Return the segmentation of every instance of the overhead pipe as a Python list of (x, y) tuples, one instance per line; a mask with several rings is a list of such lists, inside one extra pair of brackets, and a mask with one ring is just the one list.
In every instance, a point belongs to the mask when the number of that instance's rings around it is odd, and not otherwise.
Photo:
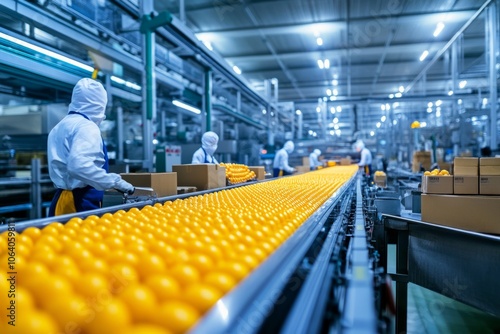
[(237, 112), (230, 108), (224, 105), (218, 104), (213, 104), (212, 107), (213, 110), (217, 110), (223, 112), (240, 120), (250, 125), (260, 129), (262, 130), (266, 128), (266, 126), (256, 121), (245, 115)]
[(497, 63), (498, 41), (497, 28), (497, 6), (495, 2), (489, 7), (486, 23), (487, 24), (488, 48), (489, 81), (490, 99), (489, 98), (490, 105), (490, 145), (491, 149), (496, 150), (498, 146), (497, 141), (497, 122), (498, 116), (497, 107), (498, 103), (497, 98), (497, 71), (496, 67)]

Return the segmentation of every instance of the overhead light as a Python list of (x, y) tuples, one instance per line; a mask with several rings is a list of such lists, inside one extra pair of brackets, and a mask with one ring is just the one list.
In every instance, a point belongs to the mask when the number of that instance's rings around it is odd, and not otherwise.
[(295, 115), (302, 115), (302, 114), (301, 110), (297, 109), (295, 113), (297, 114)]
[(438, 110), (436, 112), (436, 117), (441, 117), (441, 112), (442, 111)]
[(440, 112), (441, 111), (441, 107), (437, 107), (436, 110), (436, 112)]
[(394, 95), (396, 98), (401, 98), (402, 97), (402, 93), (399, 92)]
[(394, 98), (394, 94), (389, 94), (389, 98), (392, 99)]
[(393, 121), (393, 125), (397, 125), (398, 122), (395, 118)]
[(330, 111), (332, 114), (335, 114), (335, 109), (336, 108), (332, 107), (331, 106)]
[(325, 69), (328, 69), (330, 66), (330, 61), (327, 59), (324, 60), (324, 65)]
[(334, 127), (335, 130), (338, 130), (340, 128), (339, 124), (335, 124)]
[(374, 131), (370, 131), (370, 136), (374, 136), (375, 132), (374, 134)]
[(334, 96), (330, 96), (330, 101), (335, 101), (336, 99), (336, 97)]
[(336, 131), (335, 129), (335, 134), (338, 136), (342, 135), (341, 134), (341, 130), (337, 129)]
[(333, 79), (332, 81), (332, 85), (335, 86), (339, 85), (338, 84), (338, 80), (337, 79)]
[(318, 106), (316, 109), (316, 111), (318, 114), (321, 110), (322, 109)]
[(196, 108), (178, 100), (173, 100), (172, 103), (176, 106), (183, 109), (190, 111), (196, 114), (201, 114), (201, 110), (197, 108)]
[(400, 86), (398, 90), (399, 90), (400, 93), (403, 93), (405, 89), (405, 87), (404, 86)]
[(432, 108), (433, 107), (433, 103), (431, 102), (429, 102), (428, 105), (429, 108)]
[(325, 67), (323, 61), (324, 60), (318, 59), (317, 62), (319, 68), (322, 69)]
[(422, 54), (419, 59), (421, 61), (425, 60), (426, 58), (429, 54), (428, 50), (425, 50)]
[(239, 75), (242, 73), (240, 68), (238, 66), (234, 65), (233, 67), (233, 71)]
[(421, 122), (420, 125), (420, 127), (426, 127), (427, 125), (427, 123), (425, 122)]
[(380, 128), (381, 124), (380, 122), (377, 122), (376, 125), (377, 128)]
[(399, 107), (400, 103), (399, 105), (399, 102), (395, 102), (395, 104), (394, 102), (392, 106), (394, 110), (396, 108)]
[(339, 120), (336, 116), (333, 120), (333, 123), (336, 124), (340, 121)]
[(202, 38), (199, 38), (198, 36), (198, 38), (209, 50), (213, 51), (213, 49), (210, 41), (206, 39)]
[(271, 111), (270, 115), (272, 116), (270, 117), (274, 117), (274, 112)]
[(119, 84), (124, 85), (128, 87), (136, 90), (140, 90), (142, 89), (141, 86), (138, 85), (134, 83), (127, 81), (115, 76), (111, 76), (110, 79), (115, 82)]
[(323, 97), (323, 101), (326, 102), (328, 99), (328, 97)]
[(336, 96), (338, 95), (338, 90), (337, 89), (333, 89), (333, 95)]
[(381, 104), (380, 108), (381, 108), (382, 111), (385, 111), (385, 104)]
[(386, 106), (386, 110), (390, 110), (390, 104), (386, 103), (385, 108)]
[(337, 112), (342, 112), (342, 107), (341, 106), (337, 106), (336, 109)]
[(463, 99), (458, 99), (458, 101), (457, 101), (459, 105), (461, 105), (463, 101), (461, 100)]
[(311, 131), (310, 129), (308, 132), (309, 135), (312, 135), (313, 133), (312, 129)]
[(264, 115), (268, 114), (267, 113), (266, 109), (262, 109), (262, 114)]
[(320, 37), (319, 36), (316, 40), (318, 46), (322, 46), (323, 44), (323, 39)]
[(330, 135), (334, 136), (333, 135), (335, 134), (334, 130), (330, 130), (329, 134), (330, 132)]
[(467, 81), (465, 80), (463, 80), (459, 82), (459, 88), (462, 89), (467, 85)]
[(330, 96), (332, 95), (332, 90), (331, 89), (327, 89), (326, 92), (327, 95)]
[(444, 23), (440, 22), (439, 22), (436, 27), (435, 32), (434, 30), (433, 36), (436, 37), (441, 33), (445, 26)]
[(451, 90), (448, 92), (448, 96), (452, 96), (454, 94), (453, 90)]
[(93, 67), (83, 63), (77, 61), (49, 50), (43, 48), (14, 37), (0, 32), (0, 38), (30, 49), (56, 59), (72, 65), (80, 68), (87, 71), (91, 72), (95, 71)]
[(437, 100), (435, 104), (436, 106), (440, 106), (442, 103), (442, 101), (441, 100)]
[(483, 105), (487, 105), (488, 101), (488, 99), (487, 98), (483, 98), (482, 103)]
[(430, 106), (428, 109), (427, 107), (427, 112), (430, 113), (432, 113), (433, 110)]
[(385, 122), (386, 120), (386, 116), (385, 115), (381, 117), (381, 122)]

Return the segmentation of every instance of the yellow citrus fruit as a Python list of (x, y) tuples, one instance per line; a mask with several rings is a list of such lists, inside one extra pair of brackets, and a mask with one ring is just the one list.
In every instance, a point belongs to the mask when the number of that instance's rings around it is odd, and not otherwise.
[(231, 276), (225, 273), (213, 271), (209, 273), (204, 277), (203, 282), (216, 288), (225, 293), (229, 292), (236, 284), (236, 280)]
[(194, 308), (185, 303), (177, 301), (169, 301), (160, 305), (160, 307), (154, 315), (153, 322), (167, 329), (176, 334), (185, 333), (195, 324), (199, 317), (198, 311)]
[(215, 304), (216, 301), (222, 297), (222, 292), (216, 288), (210, 285), (202, 283), (195, 283), (187, 287), (187, 289), (183, 292), (182, 297), (184, 301), (193, 306), (202, 314), (204, 313)]
[(165, 301), (171, 299), (178, 298), (181, 293), (181, 289), (179, 283), (174, 279), (172, 277), (165, 274), (161, 274), (159, 275), (153, 275), (147, 278), (144, 284), (148, 287), (153, 291), (154, 291), (159, 301)]
[(123, 301), (126, 305), (129, 311), (133, 321), (137, 323), (146, 322), (150, 319), (152, 314), (154, 314), (157, 310), (157, 300), (152, 290), (147, 286), (135, 283), (128, 286), (118, 295), (118, 298)]
[(110, 333), (122, 333), (131, 323), (131, 319), (130, 314), (125, 304), (121, 301), (115, 298), (110, 298), (112, 299), (105, 300), (100, 304), (95, 307), (99, 309), (93, 309), (83, 326), (85, 333), (93, 334)]

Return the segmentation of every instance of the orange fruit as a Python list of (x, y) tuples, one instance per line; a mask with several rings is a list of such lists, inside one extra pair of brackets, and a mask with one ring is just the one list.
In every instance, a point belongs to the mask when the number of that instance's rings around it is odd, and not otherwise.
[(58, 334), (58, 328), (56, 323), (47, 313), (31, 310), (22, 315), (23, 319), (22, 321), (16, 321), (15, 331), (8, 331), (11, 329), (8, 328), (6, 333), (37, 333)]
[(200, 275), (197, 269), (190, 265), (184, 264), (176, 264), (170, 271), (169, 269), (169, 274), (179, 283), (184, 286), (194, 283), (198, 282), (200, 279)]
[(158, 255), (152, 254), (146, 254), (141, 257), (137, 265), (136, 266), (136, 270), (143, 281), (146, 278), (151, 275), (160, 274), (164, 273), (166, 271), (166, 267), (164, 262)]
[(165, 301), (170, 299), (174, 299), (179, 297), (181, 292), (180, 286), (178, 282), (170, 276), (165, 274), (161, 274), (159, 275), (153, 275), (147, 278), (144, 284), (149, 287), (153, 291), (154, 291), (159, 301)]
[(48, 303), (45, 309), (64, 332), (76, 332), (81, 329), (90, 311), (90, 308), (82, 297), (72, 294), (66, 295), (54, 296), (50, 303)]
[(155, 313), (157, 309), (157, 300), (153, 292), (150, 288), (146, 286), (141, 284), (133, 283), (125, 288), (117, 297), (124, 302), (128, 308), (133, 321), (137, 323), (146, 322), (151, 319), (151, 315)]
[(208, 256), (203, 254), (194, 254), (190, 255), (188, 263), (197, 269), (201, 275), (205, 274), (206, 273), (213, 269), (214, 263), (212, 259)]
[(225, 273), (213, 271), (209, 273), (204, 277), (203, 282), (216, 288), (225, 293), (229, 292), (236, 284), (237, 283), (235, 279), (231, 276)]
[(153, 322), (167, 329), (176, 334), (185, 333), (195, 324), (199, 317), (198, 311), (194, 308), (185, 303), (177, 301), (169, 301), (160, 305), (160, 307), (154, 315)]
[(109, 283), (105, 276), (99, 273), (91, 272), (82, 275), (79, 279), (74, 282), (74, 288), (77, 293), (84, 297), (89, 298), (95, 298), (99, 295), (104, 295), (110, 292), (110, 288)]
[(193, 283), (195, 284), (189, 285), (182, 295), (183, 300), (188, 303), (195, 308), (202, 314), (212, 307), (223, 295), (221, 291), (214, 287), (210, 285), (203, 283)]
[(22, 235), (24, 235), (28, 237), (34, 242), (42, 235), (41, 230), (35, 227), (27, 227), (22, 233)]
[(140, 324), (138, 325), (133, 325), (132, 327), (128, 328), (122, 333), (120, 334), (169, 334), (173, 333), (159, 326), (152, 325), (148, 324)]
[(126, 328), (130, 326), (131, 322), (130, 314), (124, 302), (114, 298), (109, 300), (103, 301), (102, 305), (97, 305), (97, 306), (86, 320), (83, 326), (85, 333), (91, 334), (112, 333), (120, 333), (124, 332)]

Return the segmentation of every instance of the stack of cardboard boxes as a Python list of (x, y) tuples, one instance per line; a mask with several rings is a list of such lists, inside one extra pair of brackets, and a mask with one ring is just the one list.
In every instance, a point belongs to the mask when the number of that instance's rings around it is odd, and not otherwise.
[(422, 221), (485, 233), (500, 234), (500, 196), (490, 196), (494, 195), (500, 195), (500, 158), (482, 158), (462, 157), (455, 159), (454, 176), (424, 176), (422, 182), (422, 189), (423, 193), (421, 199)]
[(413, 155), (412, 167), (412, 171), (416, 173), (419, 172), (422, 166), (425, 170), (429, 170), (431, 165), (431, 152), (427, 151), (415, 151)]

